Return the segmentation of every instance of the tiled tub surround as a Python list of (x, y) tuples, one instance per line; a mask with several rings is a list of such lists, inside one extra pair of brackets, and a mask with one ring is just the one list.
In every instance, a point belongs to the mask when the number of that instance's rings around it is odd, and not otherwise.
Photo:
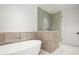
[(17, 42), (21, 41), (30, 40), (35, 38), (35, 33), (33, 32), (3, 32), (5, 33), (0, 33), (0, 45), (4, 45), (5, 44)]
[(42, 42), (42, 46), (41, 49), (46, 51), (50, 53), (54, 52), (59, 46), (59, 41), (60, 37), (58, 32), (56, 31), (50, 32), (52, 31), (47, 31), (49, 32), (39, 32), (39, 40), (43, 41)]
[(50, 53), (51, 53), (56, 50), (59, 46), (59, 39), (60, 37), (58, 32), (56, 31), (51, 31), (53, 32), (49, 31), (45, 32), (40, 31), (42, 32), (8, 32), (0, 33), (0, 45), (2, 45), (6, 44), (13, 43), (21, 41), (32, 40), (33, 39), (37, 39), (42, 41), (41, 49)]

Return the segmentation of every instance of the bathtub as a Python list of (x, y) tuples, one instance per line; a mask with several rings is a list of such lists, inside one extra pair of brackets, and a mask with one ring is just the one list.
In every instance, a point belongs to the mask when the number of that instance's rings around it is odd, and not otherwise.
[(41, 45), (41, 41), (39, 40), (27, 40), (29, 41), (24, 41), (10, 44), (5, 44), (7, 45), (0, 46), (0, 55), (38, 55), (40, 50)]

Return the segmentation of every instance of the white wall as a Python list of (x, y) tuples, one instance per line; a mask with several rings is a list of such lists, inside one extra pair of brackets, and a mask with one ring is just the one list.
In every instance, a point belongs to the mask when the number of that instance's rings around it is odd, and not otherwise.
[(36, 5), (28, 4), (30, 5), (25, 4), (27, 5), (0, 5), (0, 32), (24, 32), (33, 31), (37, 31), (37, 10)]
[(79, 42), (78, 35), (75, 33), (79, 32), (79, 9), (77, 8), (73, 8), (75, 9), (71, 9), (64, 12), (63, 13), (62, 26), (62, 34), (63, 42), (66, 43), (77, 45), (79, 45)]

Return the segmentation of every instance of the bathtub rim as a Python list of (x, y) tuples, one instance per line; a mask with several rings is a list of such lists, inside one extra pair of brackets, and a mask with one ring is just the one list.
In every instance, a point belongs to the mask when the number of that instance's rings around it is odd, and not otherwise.
[[(36, 46), (40, 44), (41, 45), (41, 41), (40, 40), (28, 40), (28, 41), (16, 42), (16, 43), (12, 43), (12, 44), (6, 44), (6, 45), (2, 45), (2, 46), (0, 46), (0, 55), (6, 55), (7, 54), (13, 53), (19, 51), (26, 49)], [(27, 44), (23, 45), (23, 48), (21, 48), (22, 46), (21, 47), (18, 47), (19, 46), (19, 43), (21, 45), (22, 43), (27, 43)], [(28, 43), (31, 43), (31, 42), (34, 43), (34, 45), (30, 44), (31, 46), (28, 46), (26, 48), (24, 46), (29, 45)], [(13, 45), (14, 48), (11, 47), (11, 45)], [(8, 45), (10, 46), (8, 47)], [(14, 47), (16, 45), (16, 47)], [(19, 50), (18, 48), (20, 48)], [(14, 50), (15, 48), (16, 50)], [(35, 42), (36, 42), (36, 43)], [(13, 44), (14, 44), (14, 45)], [(5, 49), (4, 48), (5, 48)]]

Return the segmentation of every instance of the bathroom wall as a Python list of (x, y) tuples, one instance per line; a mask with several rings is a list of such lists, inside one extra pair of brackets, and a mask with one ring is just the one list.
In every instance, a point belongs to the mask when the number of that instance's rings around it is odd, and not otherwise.
[(0, 4), (0, 32), (28, 32), (37, 31), (37, 6), (33, 4)]
[(63, 42), (66, 43), (79, 46), (79, 35), (75, 34), (78, 32), (79, 32), (79, 8), (77, 7), (78, 8), (73, 8), (66, 11), (63, 11), (63, 15), (62, 24), (62, 34)]
[(23, 41), (25, 41), (35, 39), (35, 32), (2, 32), (4, 33), (0, 32), (0, 45), (2, 45), (12, 43)]

